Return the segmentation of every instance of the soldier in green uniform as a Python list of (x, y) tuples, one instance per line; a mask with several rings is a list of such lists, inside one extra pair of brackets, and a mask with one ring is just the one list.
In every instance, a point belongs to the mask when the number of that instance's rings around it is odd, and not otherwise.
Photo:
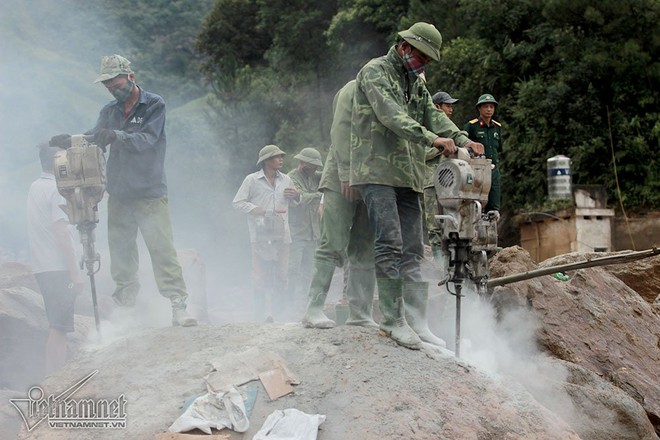
[(422, 280), (420, 263), (423, 257), (423, 234), (420, 198), (424, 188), (426, 147), (438, 148), (445, 155), (456, 153), (456, 145), (470, 148), (477, 153), (483, 153), (483, 146), (469, 140), (444, 113), (437, 110), (426, 87), (423, 72), (425, 65), (432, 60), (439, 60), (442, 38), (440, 33), (433, 25), (420, 22), (399, 33), (401, 40), (384, 56), (370, 60), (357, 74), (352, 114), (351, 133), (350, 185), (358, 189), (366, 205), (370, 223), (375, 233), (375, 262), (380, 308), (383, 317), (379, 328), (399, 344), (412, 349), (420, 349), (423, 341), (442, 347), (445, 342), (430, 332), (427, 319), (428, 284)]
[(301, 150), (294, 158), (299, 161), (298, 167), (288, 173), (294, 185), (300, 194), (300, 200), (298, 205), (289, 208), (289, 224), (292, 242), (290, 248), (288, 274), (288, 289), (291, 296), (289, 303), (292, 308), (293, 315), (297, 319), (304, 309), (307, 290), (310, 284), (313, 265), (313, 258), (320, 236), (320, 226), (319, 207), (322, 194), (319, 190), (321, 174), (319, 170), (323, 165), (322, 158), (318, 150), (309, 147)]
[(491, 187), (486, 207), (484, 208), (484, 212), (495, 211), (499, 211), (501, 206), (501, 184), (499, 164), (499, 153), (502, 148), (501, 124), (492, 118), (498, 103), (492, 95), (488, 94), (484, 94), (479, 97), (476, 107), (479, 113), (479, 117), (471, 120), (465, 124), (464, 129), (468, 134), (469, 139), (484, 144), (486, 158), (491, 159), (493, 164)]
[[(319, 190), (323, 192), (323, 214), (321, 218), (321, 239), (315, 255), (313, 276), (309, 292), (307, 309), (303, 321), (304, 327), (319, 328), (332, 328), (336, 324), (324, 314), (323, 308), (336, 266), (348, 267), (347, 294), (349, 302), (349, 314), (346, 325), (378, 327), (372, 318), (372, 305), (375, 286), (374, 261), (374, 240), (373, 233), (369, 224), (365, 206), (356, 191), (349, 186), (351, 117), (355, 81), (349, 81), (335, 96), (333, 104), (333, 120), (331, 128), (331, 145), (322, 174)], [(348, 261), (348, 265), (344, 266), (344, 261)]]

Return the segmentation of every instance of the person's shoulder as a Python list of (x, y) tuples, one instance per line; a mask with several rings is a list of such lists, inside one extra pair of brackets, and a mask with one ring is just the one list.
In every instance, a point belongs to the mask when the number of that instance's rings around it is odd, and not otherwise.
[(159, 95), (155, 93), (142, 89), (140, 89), (141, 91), (141, 98), (146, 101), (151, 103), (158, 102), (162, 102), (164, 105), (164, 99)]
[(244, 178), (244, 182), (246, 182), (258, 179), (262, 174), (263, 176), (263, 171), (260, 170), (249, 174)]
[(492, 121), (496, 126), (501, 127), (501, 123), (493, 119)]
[(375, 75), (377, 75), (390, 68), (391, 64), (389, 61), (387, 56), (382, 56), (380, 57), (374, 58), (369, 61), (361, 68), (356, 77), (356, 81), (359, 83), (361, 79), (369, 79)]
[(473, 118), (475, 119), (469, 120), (467, 124), (473, 125), (477, 123), (478, 123), (479, 119), (477, 118)]

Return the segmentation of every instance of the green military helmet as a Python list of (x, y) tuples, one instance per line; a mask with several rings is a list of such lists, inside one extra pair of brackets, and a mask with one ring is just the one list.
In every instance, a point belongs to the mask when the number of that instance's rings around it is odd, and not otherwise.
[(308, 147), (301, 150), (299, 154), (297, 154), (294, 158), (304, 162), (306, 162), (319, 167), (322, 167), (323, 165), (321, 154), (315, 148)]
[(410, 44), (434, 60), (439, 61), (440, 57), (440, 50), (442, 43), (442, 36), (435, 26), (431, 24), (423, 22), (419, 22), (412, 25), (409, 29), (400, 32), (397, 34)]
[(496, 107), (498, 103), (492, 95), (488, 94), (484, 94), (480, 96), (476, 105), (477, 109), (481, 104), (488, 103), (492, 103), (496, 105)]
[(267, 145), (260, 150), (259, 155), (258, 162), (257, 160), (256, 166), (260, 166), (264, 161), (271, 158), (275, 156), (283, 155), (287, 154), (278, 147), (279, 146), (273, 145)]
[(110, 56), (102, 56), (101, 61), (100, 76), (93, 82), (96, 83), (109, 80), (121, 74), (129, 74), (134, 73), (130, 67), (130, 61), (119, 55), (115, 54)]

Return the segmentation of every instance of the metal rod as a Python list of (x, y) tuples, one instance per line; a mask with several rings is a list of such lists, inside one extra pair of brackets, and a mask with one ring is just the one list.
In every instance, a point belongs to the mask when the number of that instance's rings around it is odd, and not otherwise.
[(574, 270), (591, 267), (624, 263), (654, 256), (660, 254), (660, 249), (654, 248), (649, 250), (627, 253), (620, 255), (613, 255), (580, 262), (571, 263), (533, 270), (523, 273), (492, 279), (488, 281), (488, 288), (491, 288), (546, 275), (570, 270)]
[(100, 322), (97, 299), (95, 281), (94, 274), (92, 273), (90, 274), (88, 273), (90, 280), (94, 314), (97, 334), (101, 337)]
[(461, 330), (461, 299), (462, 283), (455, 283), (456, 293), (456, 315), (455, 340), (455, 352), (456, 358), (460, 358), (460, 352)]

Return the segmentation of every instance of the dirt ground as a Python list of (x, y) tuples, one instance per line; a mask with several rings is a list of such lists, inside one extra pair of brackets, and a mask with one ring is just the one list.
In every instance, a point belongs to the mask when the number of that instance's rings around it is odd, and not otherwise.
[[(0, 420), (6, 433), (16, 432), (16, 425), (22, 426), (18, 439), (157, 439), (181, 414), (185, 403), (208, 392), (208, 379), (214, 368), (246, 398), (250, 426), (244, 434), (227, 429), (217, 432), (235, 440), (251, 439), (272, 412), (289, 408), (327, 417), (318, 430), (318, 440), (380, 439), (655, 439), (653, 428), (639, 402), (597, 375), (576, 365), (559, 362), (540, 348), (536, 337), (542, 324), (530, 310), (516, 309), (504, 315), (492, 303), (466, 288), (462, 318), (462, 357), (458, 360), (451, 351), (426, 347), (418, 352), (402, 348), (376, 330), (344, 326), (329, 330), (304, 329), (300, 323), (251, 323), (245, 290), (222, 290), (222, 298), (207, 294), (209, 322), (193, 328), (171, 328), (168, 307), (154, 292), (145, 292), (135, 313), (107, 310), (100, 341), (92, 327), (76, 358), (40, 384), (44, 396), (57, 395), (94, 373), (72, 398), (110, 401), (125, 398), (125, 429), (55, 429), (44, 422), (29, 431), (8, 404), (0, 416), (13, 412), (11, 422)], [(431, 328), (452, 347), (455, 334), (455, 298), (432, 282), (429, 318)], [(264, 360), (275, 358), (294, 377), (291, 393), (271, 400), (262, 381), (256, 375), (245, 384), (244, 366), (264, 372), (273, 366)], [(342, 277), (338, 269), (328, 301), (331, 306), (341, 299)], [(29, 390), (6, 390), (1, 396), (26, 405)], [(651, 325), (660, 329), (656, 315)], [(429, 279), (435, 273), (427, 267)]]

